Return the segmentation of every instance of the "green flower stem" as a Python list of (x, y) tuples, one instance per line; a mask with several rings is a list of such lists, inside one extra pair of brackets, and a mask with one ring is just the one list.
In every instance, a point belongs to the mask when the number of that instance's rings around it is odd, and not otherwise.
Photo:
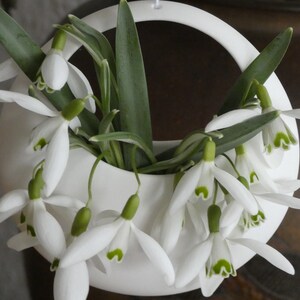
[(224, 154), (220, 154), (225, 157), (230, 164), (237, 175), (238, 176), (240, 176), (240, 174), (237, 169), (235, 165), (231, 159), (227, 154), (223, 153)]
[(137, 146), (135, 146), (132, 148), (131, 159), (131, 163), (132, 169), (134, 173), (138, 184), (138, 188), (136, 193), (138, 193), (141, 183), (140, 180), (138, 173), (136, 162), (136, 156), (137, 150)]
[(103, 159), (107, 154), (108, 153), (104, 152), (98, 156), (95, 161), (91, 169), (88, 182), (88, 201), (87, 199), (86, 207), (88, 207), (93, 198), (92, 195), (92, 186), (94, 174), (96, 170), (98, 165)]

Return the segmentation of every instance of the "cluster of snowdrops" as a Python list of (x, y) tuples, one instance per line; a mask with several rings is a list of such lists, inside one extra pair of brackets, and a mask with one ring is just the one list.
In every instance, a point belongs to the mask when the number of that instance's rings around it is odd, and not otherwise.
[[(295, 273), (292, 265), (278, 251), (264, 243), (243, 237), (245, 232), (264, 223), (271, 213), (263, 210), (261, 202), (268, 201), (295, 208), (300, 208), (300, 201), (289, 195), (300, 187), (299, 180), (274, 180), (269, 173), (271, 158), (275, 152), (277, 166), (286, 152), (298, 142), (283, 118), (300, 118), (299, 110), (279, 111), (274, 107), (264, 82), (277, 66), (287, 47), (292, 31), (288, 29), (280, 34), (275, 45), (271, 42), (267, 51), (263, 51), (238, 80), (233, 93), (240, 93), (237, 101), (226, 101), (221, 110), (203, 130), (192, 133), (174, 148), (155, 157), (152, 150), (152, 139), (149, 143), (143, 136), (149, 127), (144, 116), (141, 121), (134, 114), (129, 121), (122, 119), (122, 108), (132, 104), (124, 91), (122, 74), (119, 70), (126, 67), (126, 61), (118, 62), (118, 52), (123, 51), (122, 43), (126, 43), (125, 34), (119, 33), (119, 41), (116, 46), (116, 61), (104, 36), (75, 17), (70, 15), (70, 24), (59, 26), (50, 50), (44, 55), (41, 50), (41, 61), (32, 77), (15, 54), (0, 66), (1, 80), (16, 77), (22, 70), (32, 81), (27, 94), (0, 90), (0, 102), (13, 103), (44, 117), (44, 121), (32, 130), (28, 143), (34, 156), (36, 152), (43, 153), (43, 159), (35, 166), (27, 188), (14, 190), (4, 195), (0, 201), (0, 222), (17, 215), (21, 232), (9, 239), (8, 246), (18, 251), (32, 247), (43, 249), (51, 261), (51, 270), (55, 271), (54, 290), (54, 299), (86, 299), (89, 289), (88, 263), (101, 266), (100, 271), (109, 273), (110, 263), (122, 262), (134, 236), (145, 255), (161, 275), (167, 285), (183, 288), (197, 277), (205, 295), (205, 280), (214, 276), (228, 277), (237, 275), (231, 254), (231, 245), (238, 244), (250, 249), (265, 258), (271, 263), (290, 274)], [(104, 211), (94, 216), (90, 208), (93, 201), (102, 201), (93, 194), (92, 186), (94, 172), (102, 161), (123, 169), (130, 170), (136, 179), (137, 190), (128, 200), (121, 211)], [(139, 173), (174, 174), (174, 191), (167, 208), (158, 212), (151, 232), (144, 232), (135, 225), (135, 216), (142, 200), (139, 196)], [(87, 201), (54, 193), (64, 173), (72, 147), (81, 147), (95, 156), (95, 162), (90, 172)], [(96, 96), (85, 75), (65, 58), (63, 52), (68, 35), (80, 42), (94, 58), (102, 96)], [(175, 269), (169, 255), (176, 248), (187, 219), (191, 222), (196, 244), (189, 253), (182, 253), (182, 260)], [(75, 213), (69, 232), (64, 232), (56, 217), (50, 213), (50, 206), (60, 206)], [(266, 52), (277, 57), (277, 61), (272, 68), (254, 78), (249, 75), (265, 57)], [(119, 9), (119, 18), (130, 13), (126, 2), (122, 0)], [(143, 73), (131, 75), (140, 79), (140, 86), (145, 85)], [(136, 54), (135, 63), (140, 63), (140, 48), (132, 50)], [(143, 112), (149, 110), (146, 101), (139, 107)], [(245, 88), (239, 88), (246, 77), (248, 84)], [(96, 119), (97, 132), (90, 129)]]

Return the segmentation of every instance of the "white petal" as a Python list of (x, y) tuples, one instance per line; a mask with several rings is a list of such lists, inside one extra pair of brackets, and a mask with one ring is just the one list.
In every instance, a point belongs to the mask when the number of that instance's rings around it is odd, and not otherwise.
[(109, 260), (107, 259), (106, 255), (103, 251), (98, 254), (94, 256), (89, 260), (88, 259), (87, 263), (89, 267), (90, 265), (94, 267), (101, 272), (104, 273), (109, 276), (111, 273), (111, 264)]
[(269, 194), (262, 194), (257, 197), (259, 197), (265, 200), (279, 204), (290, 207), (296, 209), (300, 209), (300, 199), (298, 198), (287, 195), (281, 194), (271, 193), (267, 193)]
[(54, 300), (86, 300), (89, 290), (89, 275), (86, 263), (82, 262), (64, 269), (60, 268), (57, 269), (54, 280)]
[(51, 197), (43, 201), (46, 203), (52, 205), (69, 208), (77, 210), (85, 206), (85, 203), (75, 198), (69, 197), (70, 196), (58, 195), (52, 195)]
[(300, 119), (300, 109), (292, 109), (294, 110), (282, 111), (282, 115), (283, 114), (287, 116), (294, 117), (292, 118)]
[(230, 226), (235, 223), (236, 224), (238, 223), (241, 217), (242, 213), (244, 209), (237, 201), (233, 200), (225, 207), (225, 208), (222, 213), (220, 223), (220, 227), (222, 228)]
[(65, 236), (61, 227), (58, 222), (51, 214), (47, 212), (45, 206), (41, 200), (31, 200), (34, 201), (34, 205), (33, 226), (38, 240), (45, 250), (54, 257), (59, 258), (66, 248)]
[(119, 217), (120, 213), (114, 210), (107, 210), (103, 211), (98, 214), (93, 218), (93, 222), (94, 226), (100, 226), (106, 224), (111, 223)]
[(251, 193), (247, 190), (247, 188), (234, 177), (228, 173), (216, 167), (213, 170), (214, 175), (218, 182), (231, 194), (233, 198), (241, 204), (250, 214), (255, 215), (258, 213), (258, 207), (255, 199)]
[(12, 60), (14, 59), (7, 59), (7, 60), (0, 64), (0, 82), (2, 82), (11, 79), (15, 77), (19, 74), (20, 70), (16, 63)]
[(68, 123), (64, 122), (56, 132), (50, 142), (47, 148), (47, 152), (45, 162), (43, 173), (43, 177), (45, 182), (45, 193), (48, 198), (56, 187), (60, 180), (63, 174), (66, 167), (69, 155), (69, 142), (68, 127)]
[(47, 55), (42, 64), (41, 69), (42, 76), (47, 86), (54, 90), (59, 90), (64, 86), (67, 81), (69, 74), (69, 69), (68, 65), (66, 61), (62, 56), (61, 53), (52, 51), (52, 52)]
[(7, 245), (8, 247), (17, 251), (22, 251), (31, 247), (34, 247), (38, 245), (39, 243), (38, 239), (35, 237), (33, 237), (25, 231), (22, 232), (17, 234), (11, 238), (7, 241)]
[(0, 201), (0, 213), (4, 213), (13, 210), (20, 211), (28, 202), (28, 191), (24, 189), (19, 189), (21, 190), (14, 190), (10, 192), (9, 192), (2, 197)]
[(55, 133), (62, 123), (63, 121), (61, 117), (59, 116), (60, 117), (49, 118), (44, 121), (34, 128), (31, 134), (30, 143), (30, 148), (34, 150), (34, 148), (38, 142), (42, 139), (46, 141), (46, 143), (50, 143), (49, 142)]
[(264, 258), (269, 262), (278, 268), (288, 273), (294, 275), (295, 271), (293, 267), (289, 261), (279, 252), (275, 249), (266, 244), (256, 240), (240, 238), (241, 239), (230, 239), (231, 242), (237, 243), (246, 247), (253, 251)]
[(175, 274), (173, 266), (168, 256), (160, 245), (152, 238), (137, 228), (132, 224), (132, 230), (140, 245), (146, 255), (150, 261), (154, 266), (156, 268), (164, 275), (165, 282), (169, 285), (173, 284), (175, 280)]
[(6, 102), (10, 103), (13, 102), (26, 109), (41, 115), (52, 117), (57, 115), (57, 112), (51, 110), (45, 105), (40, 101), (37, 99), (27, 95), (15, 92), (0, 90), (0, 102)]
[(66, 251), (60, 262), (60, 267), (65, 268), (82, 261), (84, 261), (92, 257), (107, 247), (114, 237), (119, 229), (122, 225), (124, 221), (122, 218), (118, 218), (115, 222), (96, 227), (93, 228), (80, 235), (77, 239), (73, 241)]
[(242, 109), (238, 109), (226, 113), (220, 116), (218, 116), (214, 118), (207, 124), (205, 128), (205, 132), (209, 132), (224, 128), (226, 128), (244, 121), (248, 119), (257, 115), (257, 112), (253, 111), (254, 110)]
[(69, 127), (74, 131), (78, 128), (82, 127), (81, 126), (81, 123), (78, 117), (76, 117), (72, 119), (69, 123)]
[(200, 270), (204, 267), (207, 260), (211, 253), (212, 243), (212, 239), (210, 238), (199, 245), (195, 246), (185, 257), (179, 267), (178, 272), (177, 270), (176, 275), (175, 288), (183, 288), (189, 283), (199, 274)]
[(162, 221), (161, 228), (160, 239), (161, 245), (166, 252), (169, 253), (174, 249), (178, 241), (183, 226), (185, 211), (185, 207), (182, 207), (182, 208), (172, 215), (170, 215), (169, 211), (166, 211), (166, 212)]
[(181, 207), (185, 205), (191, 195), (193, 194), (198, 182), (201, 173), (201, 169), (200, 164), (198, 164), (186, 172), (177, 185), (170, 201), (170, 205), (169, 210), (171, 215), (177, 212)]
[(201, 208), (203, 211), (204, 207), (200, 206), (198, 206), (195, 204), (188, 202), (186, 206), (192, 222), (196, 231), (198, 236), (201, 238), (206, 238), (208, 233), (203, 222), (203, 220), (201, 214)]
[(222, 276), (216, 275), (209, 277), (206, 276), (205, 267), (204, 269), (203, 267), (202, 272), (200, 272), (199, 278), (201, 287), (201, 291), (203, 295), (203, 296), (208, 297), (212, 296), (212, 295), (216, 290), (222, 282), (224, 279)]
[[(69, 71), (70, 71), (68, 80), (67, 82), (75, 98), (79, 98), (82, 99), (89, 95), (93, 95), (93, 92), (90, 84), (88, 80), (82, 72), (75, 66), (70, 63), (69, 64)], [(94, 99), (90, 98), (89, 97), (86, 107), (89, 111), (93, 113), (96, 111), (96, 107)]]
[(283, 194), (291, 193), (294, 192), (300, 188), (300, 180), (296, 179), (298, 180), (279, 180), (274, 183), (277, 185), (279, 191)]

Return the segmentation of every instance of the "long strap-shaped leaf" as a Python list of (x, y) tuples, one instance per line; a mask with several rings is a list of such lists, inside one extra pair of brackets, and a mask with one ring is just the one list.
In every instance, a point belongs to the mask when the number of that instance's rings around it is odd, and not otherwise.
[(45, 56), (45, 55), (37, 44), (33, 42), (26, 32), (7, 14), (4, 10), (0, 9), (0, 41), (8, 53), (15, 61), (23, 71), (31, 80), (35, 77), (40, 66)]
[(285, 54), (290, 42), (293, 32), (292, 28), (288, 28), (281, 33), (272, 41), (243, 72), (230, 90), (227, 96), (223, 105), (219, 111), (218, 115), (223, 114), (231, 110), (239, 108), (243, 101), (250, 87), (253, 80), (257, 80), (262, 85), (275, 70), (281, 61)]
[[(219, 131), (223, 136), (223, 138), (216, 137), (212, 139), (216, 142), (216, 154), (218, 155), (230, 150), (244, 143), (259, 133), (267, 123), (268, 124), (279, 116), (279, 111), (274, 111), (254, 117), (253, 117), (245, 121), (227, 128)], [(173, 158), (176, 149), (171, 149), (157, 156), (158, 162), (152, 165), (139, 169), (139, 173), (153, 173), (170, 169), (181, 165), (185, 163), (190, 160), (197, 162), (201, 159), (202, 155), (203, 145), (201, 145), (201, 139), (192, 145), (183, 152)]]
[[(121, 131), (131, 132), (137, 135), (142, 139), (149, 149), (152, 149), (152, 134), (150, 114), (147, 86), (143, 61), (141, 50), (136, 27), (129, 7), (125, 0), (121, 0), (119, 5), (116, 38), (116, 59), (117, 79), (119, 90), (119, 105), (120, 113)], [(130, 167), (131, 153), (132, 146), (124, 145), (124, 156), (126, 167)], [(137, 159), (137, 166), (145, 165), (146, 159), (144, 153), (138, 152)]]

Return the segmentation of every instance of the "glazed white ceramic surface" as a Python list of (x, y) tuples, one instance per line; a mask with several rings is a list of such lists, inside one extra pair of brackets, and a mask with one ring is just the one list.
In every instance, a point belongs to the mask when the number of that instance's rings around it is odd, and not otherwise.
[[(257, 56), (258, 52), (246, 39), (230, 26), (207, 12), (187, 5), (173, 2), (161, 1), (161, 9), (153, 9), (153, 1), (139, 1), (129, 3), (136, 22), (161, 20), (180, 23), (197, 29), (207, 34), (217, 41), (227, 49), (242, 70)], [(0, 187), (5, 192), (18, 188), (26, 188), (35, 164), (40, 161), (41, 157), (33, 156), (27, 148), (29, 136), (32, 128), (41, 122), (42, 118), (32, 113), (25, 111), (13, 104), (4, 105), (0, 120), (0, 136), (1, 140), (0, 155)], [(91, 285), (103, 289), (124, 294), (141, 295), (163, 295), (179, 293), (198, 288), (200, 283), (196, 280), (183, 289), (178, 289), (166, 286), (161, 275), (157, 272), (149, 262), (136, 241), (132, 237), (132, 242), (122, 264), (112, 263), (112, 272), (108, 275), (103, 274), (90, 265)], [(113, 167), (102, 162), (96, 172), (93, 186), (94, 202), (94, 213), (107, 209), (121, 211), (128, 197), (136, 191), (137, 184), (133, 174)], [(149, 234), (153, 222), (158, 212), (167, 205), (172, 193), (173, 175), (140, 175), (141, 183), (140, 195), (141, 205), (133, 222), (140, 228)], [(78, 149), (71, 151), (68, 165), (62, 180), (54, 193), (59, 194), (65, 194), (74, 196), (85, 201), (87, 197), (87, 181), (90, 170), (95, 158), (82, 150)], [(245, 236), (266, 242), (275, 232), (282, 220), (286, 212), (286, 207), (265, 202), (261, 204), (266, 214), (267, 220), (261, 227), (249, 230)], [(101, 31), (105, 31), (115, 27), (117, 14), (117, 7), (113, 6), (97, 12), (84, 18), (87, 23)], [(293, 148), (284, 158), (282, 165), (271, 173), (273, 178), (284, 178), (289, 179), (297, 177), (299, 161), (299, 152), (297, 146)], [(273, 74), (266, 84), (276, 107), (280, 109), (290, 109), (291, 105), (285, 92), (278, 78)], [(183, 255), (195, 244), (186, 229), (179, 242), (177, 250), (172, 253), (171, 258), (175, 268)], [(244, 264), (253, 256), (252, 252), (240, 246), (232, 246), (234, 264), (237, 268)], [(70, 39), (64, 54), (69, 57), (78, 49), (79, 45)], [(26, 92), (27, 86), (23, 78), (19, 77), (14, 85), (13, 90)], [(62, 216), (61, 211), (55, 211), (57, 218), (62, 221), (67, 232), (69, 224), (67, 216)], [(212, 292), (223, 279), (215, 276), (209, 283)], [(288, 124), (294, 133), (298, 135), (295, 121), (286, 120)], [(167, 141), (164, 146), (168, 145)]]

